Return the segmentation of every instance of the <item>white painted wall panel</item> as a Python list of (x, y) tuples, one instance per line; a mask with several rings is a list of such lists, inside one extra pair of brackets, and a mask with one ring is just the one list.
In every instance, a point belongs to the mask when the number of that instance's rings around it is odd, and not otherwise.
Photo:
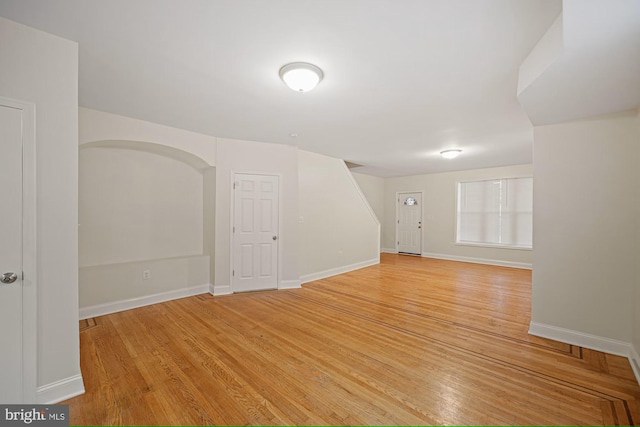
[(211, 136), (123, 116), (108, 113), (87, 108), (79, 108), (79, 118), (80, 122), (79, 135), (79, 144), (111, 140), (149, 142), (179, 149), (197, 156), (211, 166), (215, 166), (216, 138)]
[(300, 269), (302, 278), (323, 271), (332, 271), (347, 266), (359, 264), (379, 258), (379, 225), (377, 220), (369, 209), (349, 171), (342, 160), (304, 151), (299, 151), (299, 161)]
[[(358, 173), (351, 170), (353, 176), (374, 212), (378, 220), (381, 225), (385, 223), (384, 212), (384, 198), (385, 178)], [(382, 238), (380, 243), (382, 249)]]
[(80, 248), (79, 265), (83, 267), (166, 258), (203, 255), (203, 173), (178, 160), (152, 153), (134, 150), (111, 148), (82, 148), (80, 152), (79, 187), (79, 240)]
[(36, 104), (37, 199), (37, 253), (38, 301), (37, 384), (43, 386), (79, 375), (78, 306), (78, 233), (77, 229), (78, 193), (78, 45), (73, 42), (0, 18), (0, 56), (2, 63), (0, 70), (0, 95)]
[(632, 342), (633, 295), (636, 278), (637, 246), (636, 246), (638, 166), (639, 141), (636, 111), (552, 125), (536, 127), (534, 132), (534, 259), (532, 309), (532, 322), (624, 342)]

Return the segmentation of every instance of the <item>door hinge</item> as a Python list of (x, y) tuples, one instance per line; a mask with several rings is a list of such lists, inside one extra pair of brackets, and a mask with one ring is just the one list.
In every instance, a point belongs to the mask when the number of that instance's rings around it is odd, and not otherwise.
[(400, 242), (398, 240), (397, 244), (399, 245)]
[(232, 270), (232, 277), (235, 277), (235, 270)]
[(235, 191), (236, 187), (236, 182), (234, 182), (233, 184), (233, 188)]
[(21, 280), (24, 281), (25, 277), (24, 270), (21, 275)]
[(235, 233), (235, 226), (233, 226), (232, 229), (233, 233)]

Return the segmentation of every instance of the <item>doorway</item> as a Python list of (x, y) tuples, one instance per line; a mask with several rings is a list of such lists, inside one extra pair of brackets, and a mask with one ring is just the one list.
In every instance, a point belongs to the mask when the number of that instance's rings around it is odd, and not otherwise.
[(396, 197), (397, 201), (396, 216), (396, 249), (398, 253), (421, 255), (422, 251), (422, 192), (399, 192)]
[(0, 211), (0, 234), (2, 238), (0, 249), (0, 335), (3, 341), (0, 347), (0, 402), (5, 404), (35, 402), (36, 396), (36, 312), (35, 245), (35, 105), (0, 97), (0, 131), (2, 166), (0, 170), (0, 191), (4, 206)]
[(280, 177), (275, 175), (247, 174), (235, 173), (233, 181), (233, 190), (232, 259), (232, 292), (239, 292), (272, 289), (276, 289), (278, 285), (279, 213)]

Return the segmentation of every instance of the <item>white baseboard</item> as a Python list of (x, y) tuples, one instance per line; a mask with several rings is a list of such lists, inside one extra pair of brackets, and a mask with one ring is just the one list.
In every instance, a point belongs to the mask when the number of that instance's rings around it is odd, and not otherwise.
[(591, 349), (628, 358), (637, 382), (640, 384), (640, 356), (635, 348), (631, 343), (576, 331), (531, 321), (530, 323), (529, 334)]
[(305, 275), (301, 276), (300, 283), (305, 283), (340, 274), (355, 270), (373, 265), (380, 264), (380, 258), (378, 257), (373, 259), (340, 267), (334, 268), (319, 272)]
[(422, 257), (441, 259), (454, 261), (458, 261), (482, 264), (501, 266), (516, 268), (527, 269), (532, 270), (532, 264), (530, 263), (515, 262), (499, 260), (470, 257), (459, 256), (444, 254), (422, 252)]
[(530, 322), (529, 334), (551, 339), (562, 342), (612, 354), (627, 357), (629, 358), (632, 365), (634, 364), (631, 359), (633, 348), (630, 343), (567, 329), (535, 322)]
[[(228, 295), (233, 293), (230, 285), (210, 285), (208, 292), (215, 296)], [(300, 280), (281, 280), (278, 286), (278, 289), (291, 289), (300, 288), (301, 284)]]
[(396, 250), (392, 248), (381, 248), (381, 253), (397, 253), (397, 250)]
[(139, 297), (102, 304), (79, 308), (79, 320), (113, 313), (167, 301), (186, 297), (205, 293), (209, 292), (209, 284), (170, 291)]
[(74, 376), (42, 386), (37, 388), (37, 404), (54, 404), (62, 401), (85, 393), (82, 375), (79, 374)]
[(292, 289), (301, 288), (301, 281), (299, 280), (281, 280), (278, 289)]
[(209, 289), (209, 293), (215, 296), (226, 295), (232, 294), (231, 286), (229, 285), (210, 285)]

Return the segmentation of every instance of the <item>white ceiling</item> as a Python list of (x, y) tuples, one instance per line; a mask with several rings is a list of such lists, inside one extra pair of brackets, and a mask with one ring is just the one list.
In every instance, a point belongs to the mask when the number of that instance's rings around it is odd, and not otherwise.
[[(530, 119), (536, 126), (633, 109), (640, 105), (640, 0), (564, 0), (563, 5), (563, 17), (555, 24), (558, 30), (547, 33), (543, 49), (539, 49), (537, 58), (528, 58), (529, 69), (536, 68), (543, 73), (533, 80), (524, 88), (520, 88), (519, 99)], [(552, 60), (541, 60), (543, 50), (548, 55), (557, 56)]]
[[(385, 177), (528, 163), (532, 161), (532, 126), (516, 97), (518, 67), (562, 10), (559, 0), (107, 0), (0, 0), (0, 16), (80, 42), (79, 105), (220, 137), (287, 144), (365, 165), (355, 170)], [(297, 93), (287, 88), (277, 75), (281, 65), (296, 61), (310, 62), (322, 68), (326, 77), (313, 92)], [(464, 153), (455, 160), (440, 159), (439, 150), (462, 147)]]

